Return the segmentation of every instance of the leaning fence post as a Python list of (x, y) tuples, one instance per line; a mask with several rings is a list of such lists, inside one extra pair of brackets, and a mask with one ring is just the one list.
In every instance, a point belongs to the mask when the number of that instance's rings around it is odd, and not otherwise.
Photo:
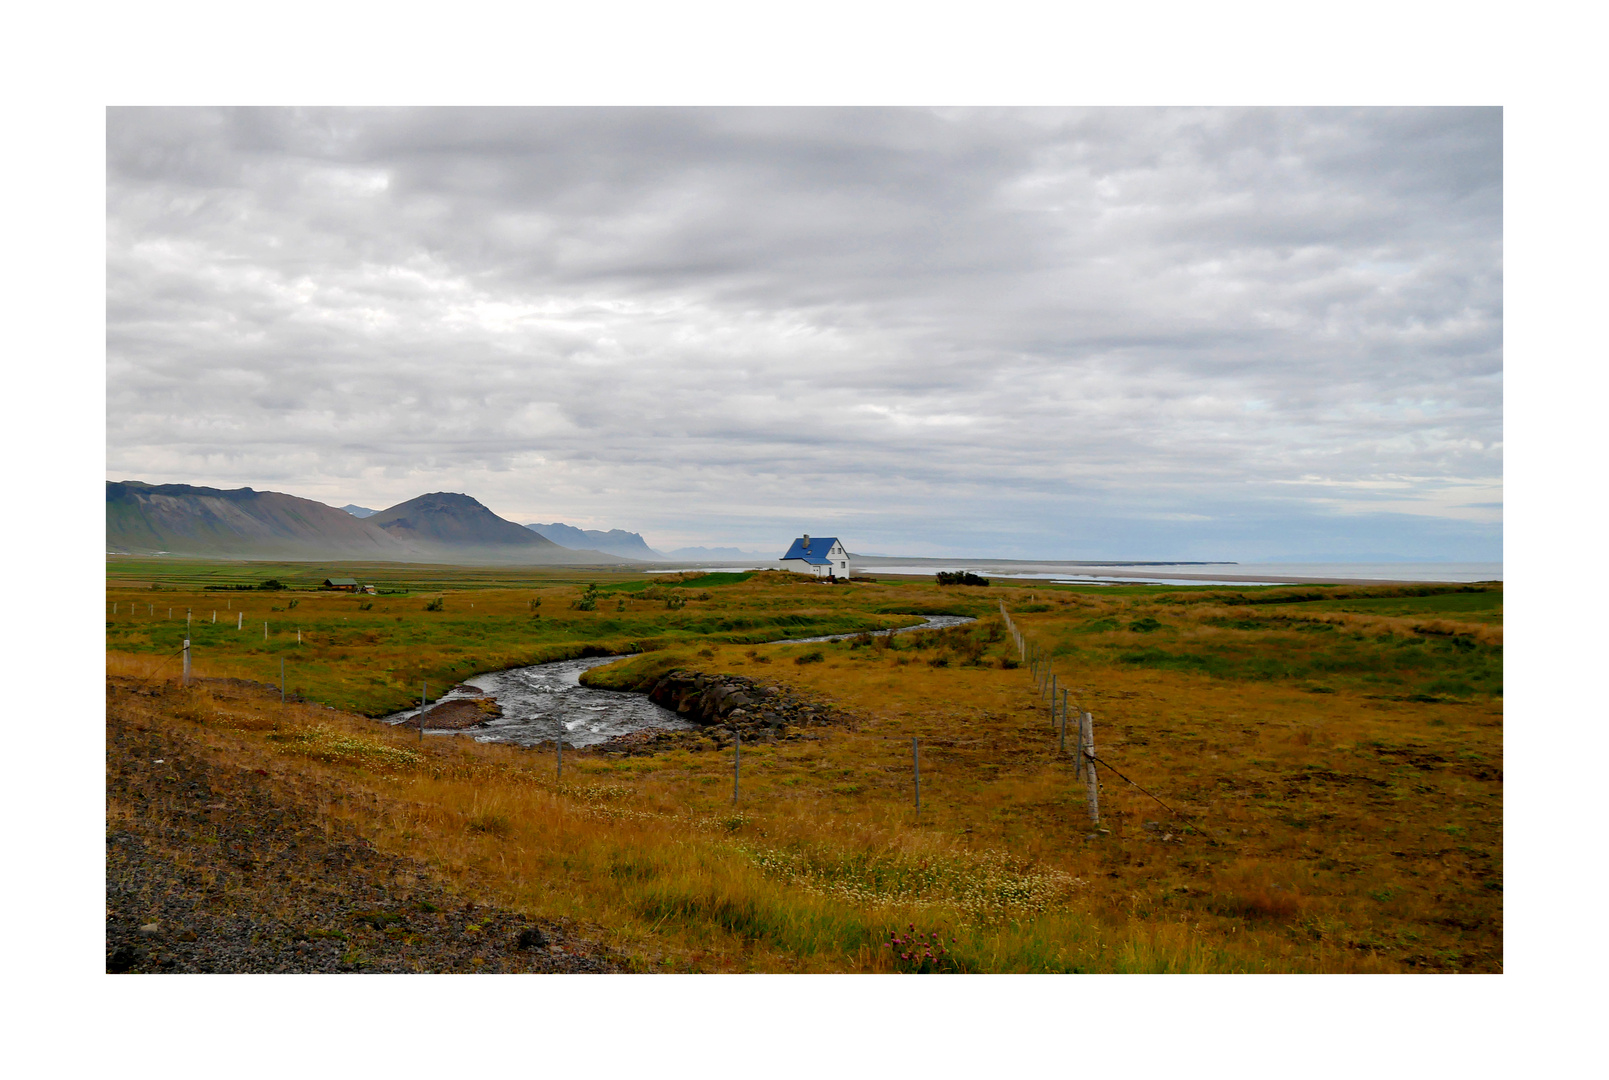
[(1049, 680), (1050, 708), (1050, 716), (1051, 724), (1054, 728), (1056, 720), (1056, 708), (1057, 682), (1056, 675), (1052, 673)]
[(1095, 746), (1092, 714), (1084, 711), (1082, 715), (1084, 731), (1084, 755), (1087, 759), (1086, 764), (1086, 780), (1089, 812), (1092, 824), (1099, 826), (1098, 781), (1095, 758)]

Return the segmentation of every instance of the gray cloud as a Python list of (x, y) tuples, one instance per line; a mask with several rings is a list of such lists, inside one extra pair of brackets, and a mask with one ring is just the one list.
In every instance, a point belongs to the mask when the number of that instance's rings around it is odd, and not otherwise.
[(1501, 113), (1495, 110), (586, 110), (114, 110), (108, 116), (108, 471), (112, 477), (265, 486), (340, 503), (386, 504), (431, 489), (467, 490), (510, 518), (640, 529), (662, 547), (702, 541), (764, 544), (801, 528), (842, 533), (854, 548), (1054, 556), (1247, 557), (1343, 549), (1495, 558), (1501, 542)]

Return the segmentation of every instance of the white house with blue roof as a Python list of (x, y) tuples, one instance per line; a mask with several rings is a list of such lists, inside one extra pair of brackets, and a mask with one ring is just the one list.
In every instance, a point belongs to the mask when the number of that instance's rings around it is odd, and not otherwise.
[(848, 553), (836, 537), (812, 537), (806, 534), (795, 540), (781, 560), (785, 568), (791, 571), (824, 578), (831, 577), (849, 578), (851, 574)]

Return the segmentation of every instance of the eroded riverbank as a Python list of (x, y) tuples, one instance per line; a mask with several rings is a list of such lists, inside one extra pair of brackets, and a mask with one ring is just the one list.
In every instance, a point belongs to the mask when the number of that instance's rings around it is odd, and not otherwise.
[[(426, 734), (453, 734), (463, 730), (478, 741), (533, 746), (563, 740), (566, 746), (593, 747), (633, 732), (695, 730), (699, 725), (653, 702), (644, 694), (587, 687), (580, 682), (583, 672), (624, 658), (620, 656), (582, 658), (522, 667), (474, 676), (432, 703), (483, 699), (494, 702), (501, 714), (467, 728), (431, 728), (427, 709)], [(873, 632), (874, 637), (940, 629), (975, 621), (967, 616), (924, 616), (920, 625)], [(800, 644), (842, 640), (859, 635), (842, 634), (777, 641), (769, 644)], [(413, 722), (421, 710), (413, 708), (381, 718), (386, 723), (396, 725)]]

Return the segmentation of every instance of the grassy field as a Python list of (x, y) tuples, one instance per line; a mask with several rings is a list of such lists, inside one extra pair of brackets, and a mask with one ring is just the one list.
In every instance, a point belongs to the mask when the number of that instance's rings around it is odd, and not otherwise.
[[(766, 575), (780, 584), (742, 588), (746, 574), (703, 575), (692, 588), (673, 576), (591, 572), (579, 577), (573, 568), (516, 572), (500, 569), (344, 564), (329, 566), (121, 560), (111, 564), (106, 608), (108, 648), (122, 652), (176, 657), (189, 627), (193, 661), (230, 676), (277, 684), (282, 660), (290, 692), (365, 715), (384, 715), (417, 701), (423, 683), (434, 696), (476, 673), (581, 656), (649, 651), (697, 641), (752, 642), (908, 625), (918, 619), (868, 610), (853, 587), (836, 590), (781, 573)], [(319, 581), (352, 575), (379, 588), (375, 596), (319, 590)], [(579, 609), (590, 585), (597, 590), (587, 610)], [(262, 589), (270, 581), (285, 589)]]
[[(668, 582), (630, 575), (385, 568), (381, 596), (204, 591), (204, 584), (312, 583), (347, 567), (113, 563), (108, 588), (109, 707), (140, 709), (144, 722), (181, 725), (225, 761), (263, 770), (292, 792), (298, 775), (337, 781), (349, 797), (320, 805), (383, 847), (424, 861), (462, 888), (535, 915), (587, 920), (640, 969), (810, 971), (1502, 971), (1502, 588), (1489, 586), (1240, 588), (1036, 587), (947, 588), (912, 580), (825, 587), (771, 573)], [(479, 670), (631, 646), (646, 654), (592, 672), (602, 685), (631, 686), (667, 663), (780, 683), (835, 705), (842, 721), (796, 739), (744, 746), (742, 801), (732, 803), (732, 756), (705, 740), (652, 756), (568, 755), (562, 787), (546, 754), (443, 736), (424, 742), (363, 718), (402, 704), (425, 677), (445, 687)], [(1099, 753), (1124, 775), (1102, 775), (1102, 829), (1093, 828), (1042, 701), (996, 614), (1001, 601), (1094, 720)], [(338, 710), (168, 686), (185, 606), (206, 623), (193, 633), (199, 672), (272, 681), (286, 656), (293, 686)], [(976, 613), (981, 621), (956, 630), (819, 645), (762, 645), (762, 639), (911, 623), (918, 612)], [(922, 742), (922, 812), (912, 806), (911, 738)], [(166, 688), (155, 699), (129, 693), (142, 679)], [(573, 610), (593, 583), (593, 611)], [(224, 618), (245, 605), (247, 630)]]

